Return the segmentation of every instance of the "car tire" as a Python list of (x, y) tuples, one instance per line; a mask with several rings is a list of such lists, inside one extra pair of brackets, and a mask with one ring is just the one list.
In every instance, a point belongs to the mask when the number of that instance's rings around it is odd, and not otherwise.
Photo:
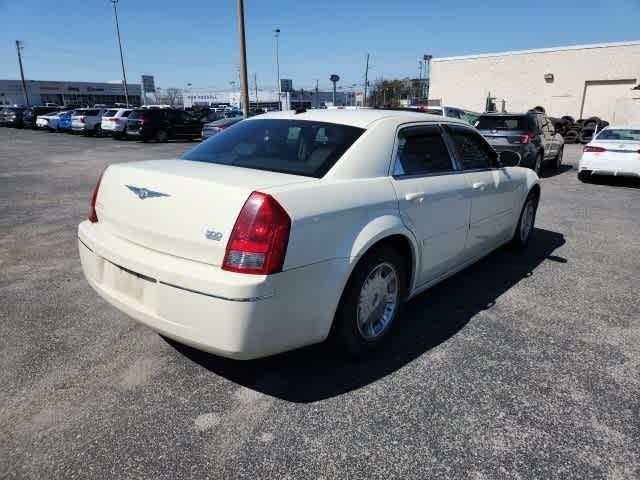
[[(362, 258), (351, 275), (343, 293), (334, 320), (332, 338), (339, 350), (355, 358), (362, 356), (381, 345), (387, 337), (395, 320), (399, 315), (406, 297), (407, 287), (407, 262), (393, 247), (383, 245), (373, 249)], [(389, 296), (389, 302), (381, 303), (381, 296), (385, 291)], [(369, 311), (368, 315), (362, 311), (365, 307)]]
[(94, 127), (94, 135), (97, 137), (102, 137), (103, 135), (103, 134), (100, 123)]
[(542, 152), (540, 152), (536, 155), (534, 164), (533, 169), (537, 175), (540, 175), (542, 168), (543, 156)]
[(559, 151), (554, 160), (554, 168), (555, 170), (559, 170), (561, 168), (563, 159), (563, 147), (560, 147)]
[(155, 141), (159, 143), (163, 143), (168, 142), (169, 138), (169, 133), (162, 129), (157, 131), (154, 137)]
[(537, 192), (530, 192), (522, 208), (518, 223), (511, 242), (511, 246), (517, 249), (522, 249), (526, 248), (529, 242), (535, 226), (535, 221), (539, 199), (539, 196)]
[(587, 171), (580, 171), (578, 174), (578, 180), (584, 183), (589, 183), (591, 179), (591, 172)]

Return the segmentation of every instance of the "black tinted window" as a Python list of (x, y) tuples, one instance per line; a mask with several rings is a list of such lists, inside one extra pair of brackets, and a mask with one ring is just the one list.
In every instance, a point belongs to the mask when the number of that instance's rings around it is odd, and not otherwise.
[(534, 124), (532, 119), (524, 115), (489, 115), (480, 117), (476, 126), (480, 130), (517, 130), (532, 131), (534, 128)]
[(263, 119), (243, 121), (211, 138), (185, 154), (182, 159), (237, 166), (248, 168), (321, 178), (348, 149), (365, 130), (359, 128), (343, 125), (300, 120)]
[(398, 138), (398, 148), (393, 175), (417, 175), (449, 171), (453, 170), (452, 162), (440, 131), (438, 127), (430, 126), (426, 127), (416, 127), (406, 128), (400, 131)]
[(495, 153), (478, 133), (468, 128), (453, 126), (448, 126), (447, 129), (452, 139), (456, 149), (457, 157), (463, 168), (468, 170), (475, 169), (491, 168), (497, 166), (496, 157)]

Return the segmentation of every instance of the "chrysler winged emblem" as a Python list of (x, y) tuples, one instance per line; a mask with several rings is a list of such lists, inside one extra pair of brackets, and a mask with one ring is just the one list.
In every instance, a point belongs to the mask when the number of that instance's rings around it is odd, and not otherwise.
[(166, 197), (170, 196), (169, 194), (150, 190), (143, 187), (138, 187), (130, 185), (125, 185), (128, 189), (136, 195), (142, 200), (148, 198), (162, 197)]

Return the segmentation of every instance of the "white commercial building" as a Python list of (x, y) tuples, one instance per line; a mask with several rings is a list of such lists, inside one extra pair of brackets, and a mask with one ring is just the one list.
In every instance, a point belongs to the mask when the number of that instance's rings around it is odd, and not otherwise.
[[(222, 104), (240, 108), (240, 101), (241, 95), (239, 90), (219, 90), (197, 89), (184, 89), (182, 93), (185, 108), (197, 106), (208, 106)], [(317, 108), (333, 103), (333, 92), (297, 89), (288, 92), (290, 107), (300, 106)], [(261, 90), (249, 89), (249, 106), (270, 109), (277, 109), (279, 105), (278, 100), (279, 91), (269, 90)], [(346, 91), (337, 91), (336, 96), (336, 105), (355, 105), (355, 93)], [(286, 95), (283, 91), (283, 102), (284, 104)]]
[(458, 106), (473, 111), (484, 112), (488, 94), (496, 99), (496, 105), (500, 110), (503, 100), (507, 111), (525, 111), (537, 106), (543, 106), (549, 115), (557, 117), (571, 114), (575, 119), (596, 116), (613, 123), (640, 122), (640, 41), (625, 42), (539, 49), (433, 59), (431, 65), (429, 96), (430, 103), (440, 100), (442, 104)]

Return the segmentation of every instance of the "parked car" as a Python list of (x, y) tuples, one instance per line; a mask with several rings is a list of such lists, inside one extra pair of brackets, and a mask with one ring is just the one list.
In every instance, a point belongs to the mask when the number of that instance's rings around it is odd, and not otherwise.
[(600, 131), (595, 138), (584, 147), (578, 170), (578, 177), (581, 181), (586, 182), (596, 175), (636, 177), (640, 179), (640, 124), (636, 125), (615, 125), (609, 126)]
[(46, 129), (52, 132), (58, 129), (59, 122), (62, 116), (66, 115), (70, 113), (69, 111), (58, 111), (52, 112), (43, 115), (38, 116), (36, 120), (36, 128)]
[(72, 133), (72, 117), (75, 111), (76, 110), (71, 110), (64, 114), (60, 116), (58, 123), (58, 132)]
[(25, 108), (23, 107), (5, 107), (0, 110), (0, 126), (9, 126), (18, 128), (22, 128), (23, 124), (23, 115)]
[(50, 113), (59, 111), (59, 107), (45, 106), (38, 106), (25, 109), (23, 116), (22, 123), (23, 121), (23, 127), (35, 129), (37, 117), (43, 115)]
[(236, 116), (234, 117), (224, 118), (216, 121), (205, 124), (202, 129), (201, 135), (203, 139), (208, 138), (221, 132), (225, 129), (240, 122), (244, 118), (241, 116)]
[(513, 151), (519, 153), (522, 158), (521, 165), (540, 173), (543, 163), (547, 162), (555, 169), (559, 169), (562, 163), (564, 140), (555, 130), (554, 126), (544, 114), (532, 111), (525, 113), (485, 113), (480, 116), (475, 125), (480, 132), (496, 151)]
[(103, 114), (101, 122), (101, 128), (103, 134), (111, 135), (115, 139), (119, 139), (126, 138), (126, 128), (127, 120), (132, 110), (130, 109), (121, 108), (119, 109), (112, 109), (106, 110)]
[(75, 109), (72, 118), (72, 130), (75, 132), (80, 132), (89, 135), (101, 136), (102, 134), (101, 124), (103, 113), (108, 110), (104, 108), (86, 108), (82, 109)]
[(181, 138), (192, 139), (199, 138), (201, 134), (202, 122), (186, 111), (169, 108), (151, 108), (147, 109), (137, 109), (132, 111), (128, 118), (126, 133), (129, 138), (136, 138), (144, 141), (153, 140), (160, 142), (165, 142), (171, 139)]
[(529, 169), (504, 166), (519, 163), (519, 154), (508, 151), (497, 154), (474, 128), (461, 121), (415, 112), (364, 110), (312, 110), (304, 113), (278, 112), (247, 119), (191, 149), (180, 159), (110, 164), (98, 181), (91, 199), (89, 218), (78, 226), (78, 244), (82, 267), (89, 284), (112, 305), (164, 335), (200, 349), (236, 359), (256, 358), (322, 341), (330, 335), (350, 354), (362, 355), (385, 340), (405, 301), (508, 243), (525, 248), (532, 235), (540, 193), (538, 176)]
[(465, 110), (457, 107), (447, 106), (430, 106), (423, 110), (427, 113), (440, 116), (443, 116), (447, 118), (456, 118), (461, 119), (467, 122), (467, 123), (471, 123), (466, 114)]

